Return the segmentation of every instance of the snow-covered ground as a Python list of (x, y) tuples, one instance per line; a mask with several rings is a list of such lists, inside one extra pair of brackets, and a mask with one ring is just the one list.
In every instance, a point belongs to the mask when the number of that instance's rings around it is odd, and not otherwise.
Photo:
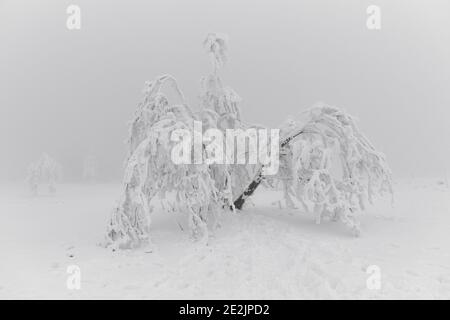
[[(182, 217), (166, 214), (156, 214), (153, 223), (153, 248), (114, 252), (100, 246), (111, 209), (120, 193), (120, 185), (61, 185), (55, 195), (29, 196), (23, 186), (3, 186), (0, 191), (0, 298), (60, 298), (64, 299), (97, 298), (148, 298), (152, 299), (175, 298), (224, 298), (274, 298), (279, 299), (344, 298), (450, 298), (450, 189), (436, 180), (396, 182), (395, 205), (391, 208), (389, 199), (377, 199), (375, 206), (368, 209), (361, 218), (363, 231), (361, 237), (355, 239), (341, 223), (327, 222), (317, 225), (311, 215), (292, 210), (280, 209), (272, 204), (277, 198), (277, 191), (259, 190), (254, 197), (255, 207), (235, 215), (231, 214), (224, 216), (220, 227), (207, 247), (190, 241), (188, 233), (180, 228), (184, 224)], [(66, 286), (68, 265), (78, 265), (81, 270), (81, 290), (69, 290)], [(379, 266), (381, 274), (381, 290), (370, 290), (366, 283), (369, 276), (366, 269), (372, 265)]]

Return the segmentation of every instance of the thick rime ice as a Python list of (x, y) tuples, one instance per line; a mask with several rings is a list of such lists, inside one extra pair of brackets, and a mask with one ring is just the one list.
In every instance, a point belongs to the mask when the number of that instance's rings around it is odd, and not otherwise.
[(43, 185), (47, 185), (49, 193), (54, 193), (56, 190), (56, 183), (61, 179), (62, 173), (62, 169), (61, 165), (52, 158), (46, 153), (43, 153), (40, 158), (29, 166), (26, 180), (29, 185), (30, 189), (34, 195), (37, 195), (39, 190), (39, 186)]
[[(324, 218), (338, 219), (347, 224), (356, 235), (360, 232), (355, 215), (359, 209), (364, 209), (365, 200), (371, 201), (375, 192), (392, 191), (390, 173), (384, 155), (377, 151), (357, 127), (354, 118), (337, 108), (323, 104), (318, 105), (303, 113), (299, 119), (291, 119), (283, 125), (281, 132), (283, 138), (280, 144), (280, 170), (276, 176), (264, 176), (264, 166), (244, 164), (175, 164), (170, 157), (174, 142), (169, 138), (175, 129), (192, 129), (195, 121), (201, 121), (204, 129), (215, 128), (222, 130), (233, 129), (262, 128), (242, 121), (239, 107), (240, 97), (234, 90), (223, 85), (219, 73), (227, 59), (227, 36), (211, 33), (204, 42), (204, 47), (211, 58), (212, 72), (201, 80), (200, 111), (194, 111), (188, 105), (174, 77), (163, 75), (146, 84), (143, 98), (130, 125), (128, 143), (128, 153), (123, 184), (123, 194), (113, 211), (107, 229), (107, 245), (120, 248), (136, 247), (149, 243), (150, 216), (155, 198), (159, 198), (163, 207), (170, 212), (182, 212), (188, 215), (191, 237), (207, 242), (208, 236), (208, 220), (216, 221), (220, 211), (241, 209), (245, 201), (264, 180), (271, 186), (282, 185), (285, 203), (289, 207), (296, 207), (295, 199), (308, 211), (314, 211), (318, 223)], [(173, 89), (182, 103), (176, 104), (171, 102), (163, 90), (168, 84)], [(202, 152), (206, 152), (204, 143)]]

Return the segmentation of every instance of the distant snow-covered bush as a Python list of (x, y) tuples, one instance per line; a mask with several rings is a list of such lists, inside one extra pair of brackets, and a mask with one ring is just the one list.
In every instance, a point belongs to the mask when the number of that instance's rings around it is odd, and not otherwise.
[(39, 159), (28, 167), (27, 180), (29, 187), (33, 194), (38, 194), (39, 187), (43, 185), (47, 185), (49, 193), (54, 193), (56, 190), (56, 183), (60, 181), (62, 176), (62, 168), (60, 164), (46, 153), (43, 153)]

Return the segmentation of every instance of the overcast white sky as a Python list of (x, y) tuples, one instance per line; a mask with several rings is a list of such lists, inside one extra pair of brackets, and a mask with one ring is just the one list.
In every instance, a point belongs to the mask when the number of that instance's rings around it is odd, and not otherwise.
[[(386, 153), (396, 177), (443, 176), (446, 168), (450, 171), (450, 1), (349, 0), (335, 1), (314, 0), (306, 1), (191, 0), (187, 1), (155, 0), (149, 1), (127, 0), (116, 1), (58, 0), (0, 0), (0, 179), (23, 179), (27, 165), (45, 150), (63, 164), (67, 179), (75, 179), (81, 175), (82, 158), (89, 152), (97, 155), (104, 179), (121, 179), (125, 153), (126, 123), (131, 117), (140, 98), (144, 82), (162, 73), (169, 73), (176, 76), (192, 107), (196, 107), (199, 79), (209, 71), (209, 61), (200, 44), (208, 32), (226, 32), (230, 39), (229, 62), (223, 73), (224, 81), (233, 87), (243, 99), (242, 110), (246, 120), (275, 127), (289, 115), (303, 110), (318, 100), (342, 107), (359, 118), (361, 127), (378, 148)], [(81, 30), (71, 31), (66, 29), (66, 7), (74, 3), (81, 7)], [(366, 7), (371, 4), (381, 6), (381, 31), (371, 31), (366, 28)]]

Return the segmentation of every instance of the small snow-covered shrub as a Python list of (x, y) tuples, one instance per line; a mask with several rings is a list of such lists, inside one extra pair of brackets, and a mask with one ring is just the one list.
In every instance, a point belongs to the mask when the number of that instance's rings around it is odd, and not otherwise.
[[(175, 129), (192, 129), (195, 121), (202, 121), (202, 131), (212, 128), (221, 130), (257, 128), (241, 119), (239, 104), (242, 98), (231, 88), (223, 85), (219, 72), (227, 60), (227, 37), (219, 34), (209, 34), (203, 45), (211, 58), (212, 72), (201, 80), (200, 105), (197, 111), (190, 108), (174, 77), (165, 74), (146, 84), (143, 97), (130, 124), (128, 142), (128, 153), (123, 184), (123, 193), (112, 213), (107, 229), (107, 245), (122, 248), (138, 247), (149, 242), (149, 230), (154, 200), (158, 198), (165, 210), (187, 213), (192, 237), (206, 241), (208, 237), (208, 221), (220, 211), (242, 209), (246, 200), (263, 181), (272, 186), (278, 183), (282, 185), (285, 203), (289, 207), (296, 207), (296, 202), (300, 203), (305, 211), (315, 211), (317, 223), (327, 217), (340, 220), (350, 227), (356, 235), (360, 232), (355, 213), (358, 209), (363, 209), (366, 198), (371, 202), (374, 192), (391, 191), (390, 174), (384, 155), (377, 151), (357, 127), (354, 118), (337, 108), (323, 104), (308, 110), (297, 119), (289, 119), (281, 129), (282, 139), (280, 143), (280, 170), (275, 176), (264, 177), (264, 166), (260, 164), (175, 164), (170, 157), (174, 144), (170, 138)], [(172, 101), (166, 91), (167, 87), (175, 92), (178, 102)], [(340, 163), (340, 172), (335, 173), (333, 163)], [(203, 145), (202, 153), (206, 152), (207, 146)]]
[(56, 190), (56, 183), (60, 181), (62, 174), (62, 168), (60, 164), (46, 153), (43, 153), (39, 159), (35, 162), (30, 165), (28, 169), (27, 180), (30, 189), (34, 195), (38, 194), (39, 190), (38, 190), (41, 185), (47, 185), (49, 193), (54, 193)]

